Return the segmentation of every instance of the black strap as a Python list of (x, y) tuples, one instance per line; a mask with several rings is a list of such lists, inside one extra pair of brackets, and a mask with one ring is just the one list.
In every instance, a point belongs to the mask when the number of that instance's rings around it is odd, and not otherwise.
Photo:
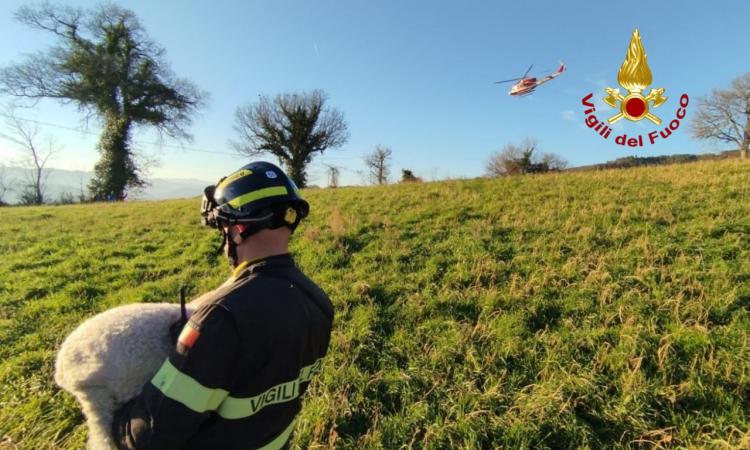
[(189, 320), (187, 315), (185, 295), (185, 285), (181, 286), (179, 291), (180, 297), (181, 317), (170, 326), (169, 331), (170, 336), (173, 344), (176, 345), (177, 341), (182, 330)]

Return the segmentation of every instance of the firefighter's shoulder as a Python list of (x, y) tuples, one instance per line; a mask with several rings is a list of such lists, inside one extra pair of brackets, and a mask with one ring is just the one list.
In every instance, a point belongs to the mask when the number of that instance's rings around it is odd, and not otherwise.
[(200, 339), (204, 344), (207, 339), (211, 341), (213, 345), (221, 345), (224, 341), (238, 338), (237, 326), (231, 312), (222, 302), (220, 298), (216, 300), (206, 303), (197, 308), (191, 315), (187, 323), (183, 328), (178, 338), (178, 352), (183, 353), (195, 347)]
[(259, 312), (268, 308), (278, 308), (283, 301), (290, 296), (286, 292), (293, 288), (293, 284), (290, 280), (274, 276), (269, 276), (262, 273), (258, 273), (238, 281), (232, 288), (223, 293), (222, 297), (216, 301), (231, 313), (237, 313), (250, 311)]

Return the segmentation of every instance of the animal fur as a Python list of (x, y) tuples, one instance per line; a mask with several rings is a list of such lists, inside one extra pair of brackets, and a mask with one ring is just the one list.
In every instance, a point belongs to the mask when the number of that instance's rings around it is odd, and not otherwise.
[[(99, 314), (85, 321), (66, 338), (57, 354), (54, 377), (56, 383), (75, 397), (80, 404), (89, 430), (88, 450), (115, 450), (111, 430), (115, 411), (127, 401), (140, 393), (142, 388), (158, 370), (174, 347), (169, 332), (170, 325), (181, 318), (180, 305), (165, 303), (137, 303), (114, 308)], [(211, 293), (210, 291), (187, 305), (188, 314), (192, 313)]]

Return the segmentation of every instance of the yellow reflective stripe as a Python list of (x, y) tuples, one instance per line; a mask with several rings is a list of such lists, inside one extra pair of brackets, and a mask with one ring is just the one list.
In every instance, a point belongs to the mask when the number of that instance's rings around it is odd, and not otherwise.
[(287, 195), (288, 192), (286, 186), (275, 186), (257, 190), (243, 194), (228, 201), (227, 203), (234, 208), (239, 208), (246, 204), (259, 199), (275, 196)]
[(232, 277), (236, 279), (245, 268), (254, 263), (261, 260), (263, 258), (257, 258), (250, 260), (246, 260), (242, 262), (234, 269), (232, 273)]
[(301, 369), (299, 378), (300, 382), (310, 382), (314, 374), (318, 372), (323, 361), (323, 358), (319, 358), (312, 364)]
[(294, 421), (292, 421), (288, 427), (278, 436), (274, 440), (260, 448), (255, 450), (277, 450), (281, 449), (288, 439), (293, 429)]
[(216, 188), (217, 190), (222, 188), (232, 182), (242, 177), (247, 176), (252, 174), (252, 171), (248, 169), (242, 169), (230, 175), (221, 182)]
[(272, 387), (261, 394), (252, 397), (238, 398), (230, 396), (227, 390), (216, 388), (207, 388), (191, 377), (181, 372), (167, 359), (150, 382), (167, 397), (179, 402), (196, 412), (215, 411), (222, 417), (226, 419), (240, 419), (252, 416), (268, 405), (291, 401), (299, 396), (300, 385), (311, 380), (314, 374), (319, 371), (323, 358), (320, 358), (310, 365), (302, 368), (298, 378)]
[(221, 404), (217, 412), (221, 417), (228, 419), (239, 419), (251, 416), (255, 414), (263, 408), (269, 405), (291, 401), (299, 396), (299, 384), (298, 380), (292, 380), (275, 386), (257, 396), (244, 398), (227, 397)]
[(266, 406), (274, 404), (288, 402), (298, 397), (300, 384), (305, 382), (309, 382), (314, 374), (318, 371), (324, 358), (320, 358), (310, 365), (302, 368), (298, 378), (272, 387), (260, 394), (252, 397), (239, 398), (228, 396), (224, 399), (217, 411), (220, 416), (226, 419), (240, 419), (252, 416)]
[(245, 269), (251, 262), (250, 260), (246, 260), (239, 264), (234, 270), (232, 274), (232, 275), (235, 279), (239, 275), (241, 271)]
[(228, 395), (228, 391), (221, 389), (217, 389), (207, 388), (191, 377), (181, 372), (171, 364), (168, 358), (150, 382), (167, 397), (179, 402), (196, 412), (215, 411)]

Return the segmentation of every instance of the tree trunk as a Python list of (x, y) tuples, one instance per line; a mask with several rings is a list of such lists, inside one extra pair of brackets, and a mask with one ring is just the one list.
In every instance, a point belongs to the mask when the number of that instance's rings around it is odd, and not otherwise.
[(128, 187), (142, 187), (145, 183), (139, 176), (128, 145), (132, 123), (129, 117), (111, 115), (106, 118), (106, 125), (98, 145), (101, 157), (94, 167), (95, 175), (89, 186), (92, 196), (98, 200), (124, 200)]
[(42, 168), (37, 162), (35, 181), (35, 190), (36, 204), (42, 204), (44, 200), (43, 196), (41, 182), (42, 172)]
[(304, 157), (299, 157), (295, 156), (290, 160), (287, 161), (287, 168), (289, 177), (294, 181), (298, 188), (302, 188), (306, 187), (306, 172), (305, 170), (306, 166)]
[(748, 147), (750, 143), (750, 114), (747, 114), (746, 124), (744, 132), (743, 139), (740, 149), (740, 158), (744, 161), (747, 157)]

